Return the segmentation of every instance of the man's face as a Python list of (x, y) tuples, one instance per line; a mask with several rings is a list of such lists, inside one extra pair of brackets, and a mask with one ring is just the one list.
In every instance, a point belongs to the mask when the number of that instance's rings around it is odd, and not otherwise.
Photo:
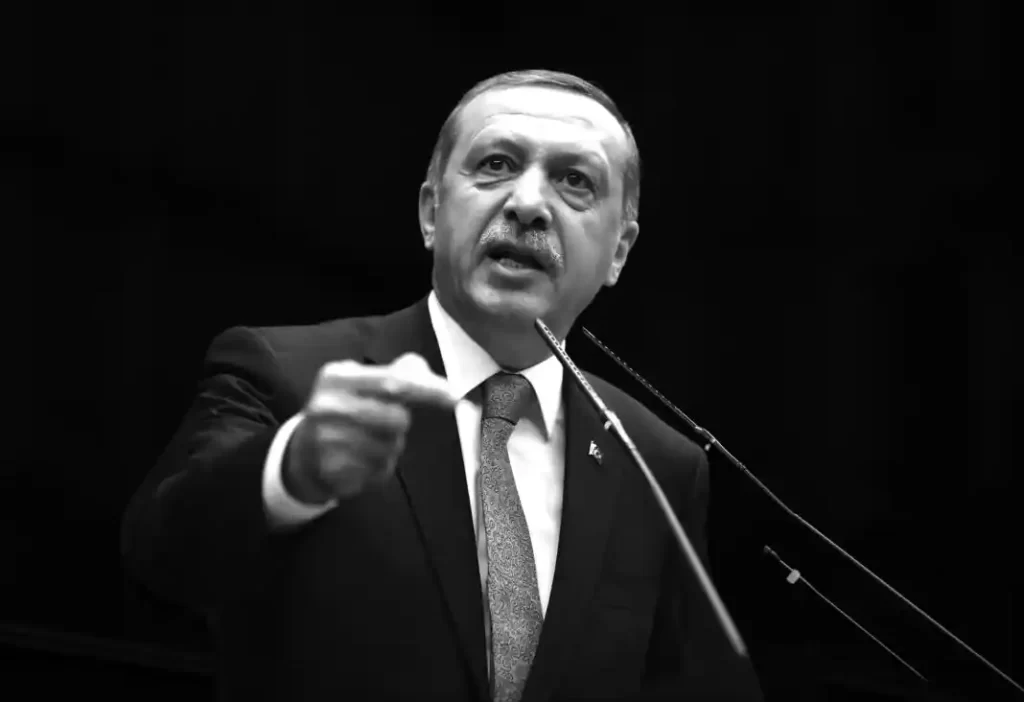
[(420, 218), (426, 247), (434, 253), (434, 286), (444, 307), (463, 323), (529, 327), (539, 316), (558, 334), (564, 334), (603, 285), (614, 285), (639, 228), (635, 222), (622, 221), (623, 176), (628, 154), (626, 134), (613, 115), (596, 102), (584, 96), (555, 89), (529, 86), (497, 89), (478, 96), (462, 110), (456, 142), (444, 173), (442, 193), (436, 193), (426, 184), (420, 192)]

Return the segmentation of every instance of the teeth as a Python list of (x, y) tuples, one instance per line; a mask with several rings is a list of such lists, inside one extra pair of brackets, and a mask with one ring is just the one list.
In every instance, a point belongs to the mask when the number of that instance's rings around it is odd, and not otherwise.
[(533, 267), (529, 265), (520, 261), (507, 256), (505, 256), (499, 259), (500, 262), (507, 267), (519, 269)]
[(492, 254), (492, 258), (511, 268), (524, 268), (541, 269), (540, 264), (530, 256), (526, 254), (521, 254), (508, 251), (499, 251)]

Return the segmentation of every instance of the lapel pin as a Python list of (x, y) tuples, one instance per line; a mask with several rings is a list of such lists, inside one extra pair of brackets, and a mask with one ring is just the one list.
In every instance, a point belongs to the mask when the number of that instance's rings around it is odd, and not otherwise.
[(599, 448), (594, 441), (591, 441), (589, 446), (588, 455), (594, 458), (595, 461), (600, 465), (602, 461), (602, 455)]

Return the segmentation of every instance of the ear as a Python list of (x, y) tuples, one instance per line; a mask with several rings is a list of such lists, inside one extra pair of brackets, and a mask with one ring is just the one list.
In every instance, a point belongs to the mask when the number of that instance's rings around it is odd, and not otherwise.
[(436, 215), (439, 202), (435, 188), (429, 182), (424, 182), (421, 186), (419, 193), (419, 220), (425, 248), (429, 250), (433, 250), (436, 224)]
[(625, 222), (620, 232), (611, 264), (604, 284), (609, 287), (614, 286), (618, 280), (625, 265), (629, 253), (639, 236), (639, 224), (635, 219)]

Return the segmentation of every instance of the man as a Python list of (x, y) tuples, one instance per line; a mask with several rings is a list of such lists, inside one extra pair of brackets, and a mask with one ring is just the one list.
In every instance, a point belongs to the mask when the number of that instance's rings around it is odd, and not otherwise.
[[(639, 155), (630, 129), (606, 94), (579, 78), (543, 70), (498, 75), (469, 91), (444, 124), (418, 203), (424, 246), (433, 253), (433, 291), (413, 306), (388, 316), (338, 320), (310, 327), (230, 329), (212, 341), (196, 402), (124, 516), (123, 550), (127, 567), (152, 588), (209, 614), (219, 640), (221, 698), (301, 700), (557, 700), (665, 698), (743, 700), (761, 697), (749, 662), (735, 659), (683, 560), (647, 485), (533, 327), (540, 317), (561, 340), (601, 287), (616, 284), (638, 235)], [(590, 382), (620, 418), (659, 480), (704, 560), (708, 465), (702, 451), (618, 389), (590, 375)]]

